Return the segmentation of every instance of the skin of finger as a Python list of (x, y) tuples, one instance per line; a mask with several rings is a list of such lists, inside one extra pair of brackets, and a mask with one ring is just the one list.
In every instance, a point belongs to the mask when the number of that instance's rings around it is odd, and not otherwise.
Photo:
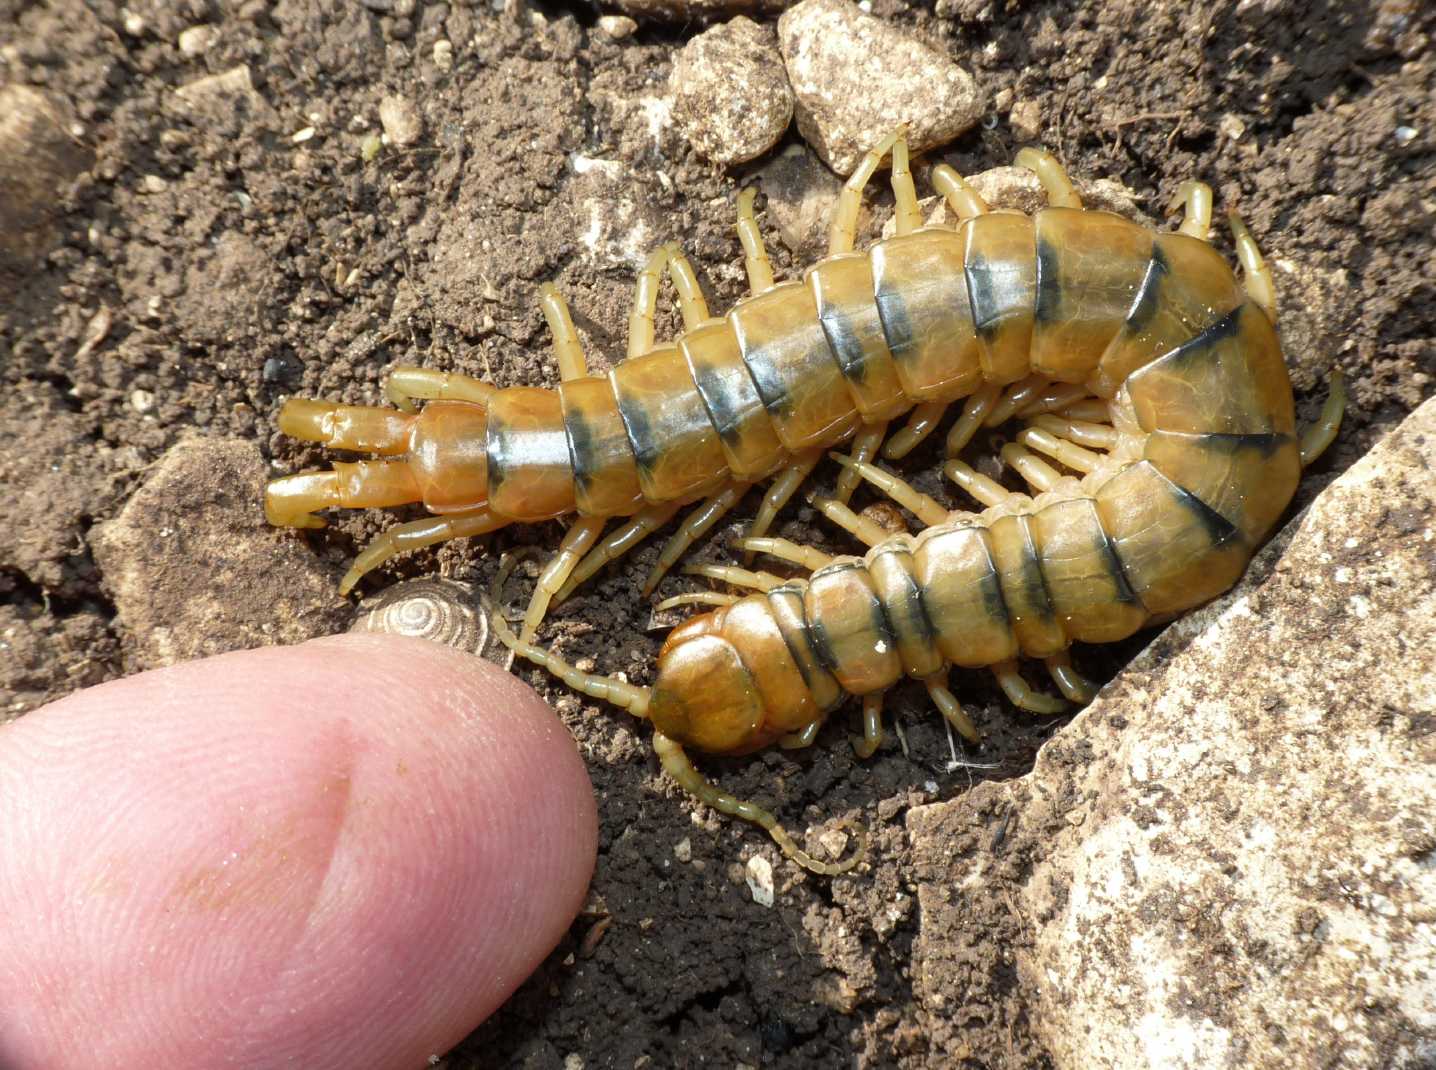
[(480, 659), (420, 640), (354, 634), (289, 648), (239, 652), (105, 684), (51, 704), (0, 731), (0, 1067), (416, 1067), (452, 1046), (498, 1006), (558, 942), (583, 901), (595, 858), (596, 816), (589, 781), (571, 739), (551, 710), (525, 684)]

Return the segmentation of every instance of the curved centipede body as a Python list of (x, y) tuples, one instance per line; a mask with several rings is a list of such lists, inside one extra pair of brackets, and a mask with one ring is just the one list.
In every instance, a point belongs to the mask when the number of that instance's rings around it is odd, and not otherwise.
[[(825, 716), (852, 696), (864, 700), (864, 757), (880, 742), (881, 695), (905, 677), (921, 680), (949, 722), (969, 739), (978, 735), (945, 684), (949, 667), (990, 668), (1015, 705), (1050, 713), (1063, 705), (1024, 683), (1017, 659), (1043, 659), (1065, 698), (1085, 702), (1094, 690), (1069, 664), (1071, 644), (1114, 642), (1211, 599), (1231, 586), (1291, 500), (1303, 465), (1331, 440), (1341, 413), (1337, 390), (1321, 423), (1299, 440), (1292, 391), (1274, 325), (1274, 289), (1253, 240), (1233, 217), (1242, 281), (1208, 241), (1211, 192), (1196, 182), (1181, 189), (1188, 213), (1179, 233), (1157, 232), (1109, 213), (1086, 211), (1054, 158), (1028, 149), (1018, 159), (1038, 172), (1052, 205), (1031, 216), (990, 210), (950, 167), (934, 167), (933, 180), (962, 220), (958, 227), (921, 226), (901, 130), (870, 154), (843, 192), (829, 255), (797, 281), (774, 285), (747, 203), (739, 220), (754, 292), (722, 319), (709, 319), (682, 258), (669, 250), (641, 277), (629, 349), (640, 352), (604, 377), (588, 377), (562, 302), (545, 298), (564, 374), (559, 390), (499, 389), (472, 381), (403, 372), (412, 395), (435, 399), (419, 414), (298, 402), (281, 419), (289, 432), (395, 458), (272, 483), (268, 511), (275, 522), (309, 525), (314, 507), (423, 500), (440, 520), (412, 527), (417, 543), (575, 511), (587, 518), (637, 514), (639, 519), (574, 566), (596, 541), (601, 520), (580, 519), (541, 578), (521, 637), (496, 620), (500, 638), (577, 689), (651, 719), (663, 767), (700, 800), (766, 827), (789, 855), (819, 873), (849, 868), (811, 859), (766, 812), (716, 790), (689, 763), (684, 747), (720, 754), (811, 742)], [(720, 605), (678, 627), (665, 642), (651, 689), (579, 671), (530, 640), (548, 602), (689, 501), (709, 499), (659, 559), (662, 570), (750, 484), (779, 473), (758, 529), (830, 446), (853, 437), (836, 498), (817, 500), (822, 511), (870, 545), (865, 556), (834, 558), (775, 539), (748, 538), (744, 550), (771, 552), (813, 570), (806, 580), (711, 566), (704, 574), (756, 590), (742, 597), (712, 591), (669, 600)], [(891, 418), (916, 408), (908, 427), (889, 442), (889, 457), (907, 452), (955, 401), (965, 405), (949, 436), (947, 474), (986, 507), (981, 513), (952, 513), (870, 462)], [(850, 251), (860, 189), (891, 147), (899, 232), (862, 253)], [(1028, 425), (1002, 456), (1035, 493), (1012, 492), (955, 458), (979, 428), (1017, 416)], [(873, 482), (929, 525), (917, 535), (891, 535), (841, 503), (860, 478)], [(665, 264), (678, 284), (687, 329), (674, 345), (645, 351), (652, 338), (652, 291)]]

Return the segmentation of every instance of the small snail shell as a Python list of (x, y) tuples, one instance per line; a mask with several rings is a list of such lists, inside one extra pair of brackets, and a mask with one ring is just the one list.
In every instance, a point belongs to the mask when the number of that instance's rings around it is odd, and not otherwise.
[(484, 657), (506, 668), (511, 666), (513, 656), (493, 634), (488, 620), (491, 609), (487, 599), (473, 585), (445, 578), (419, 578), (398, 583), (363, 603), (350, 628), (351, 632), (371, 632), (422, 638)]

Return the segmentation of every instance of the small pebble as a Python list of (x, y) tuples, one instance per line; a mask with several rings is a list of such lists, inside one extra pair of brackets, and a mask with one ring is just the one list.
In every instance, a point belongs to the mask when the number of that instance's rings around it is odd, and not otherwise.
[(630, 36), (638, 29), (636, 20), (624, 15), (603, 15), (597, 21), (598, 28), (612, 40), (621, 40)]
[(783, 13), (778, 24), (780, 47), (795, 98), (795, 115), (800, 132), (831, 168), (843, 175), (850, 174), (867, 151), (902, 122), (909, 125), (909, 147), (915, 154), (947, 143), (975, 125), (985, 110), (984, 97), (971, 75), (900, 28), (867, 14), (848, 0), (805, 0)]
[(1020, 100), (1013, 104), (1009, 114), (1009, 123), (1015, 136), (1020, 140), (1026, 142), (1038, 142), (1041, 132), (1042, 116), (1040, 103), (1035, 100)]
[(1405, 146), (1415, 139), (1418, 135), (1418, 130), (1409, 126), (1402, 125), (1397, 127), (1393, 133), (1393, 137), (1398, 145)]
[(180, 52), (185, 56), (194, 57), (201, 55), (210, 50), (218, 41), (221, 35), (219, 29), (214, 26), (201, 24), (189, 27), (180, 33), (177, 41)]
[(423, 124), (415, 106), (406, 98), (394, 95), (387, 95), (382, 100), (379, 107), (379, 118), (385, 134), (390, 144), (402, 147), (411, 145), (417, 142), (422, 134)]
[(451, 71), (453, 67), (453, 44), (446, 39), (440, 39), (434, 43), (432, 51), (432, 58), (435, 65), (440, 71), (447, 72)]
[(772, 866), (766, 857), (758, 854), (749, 859), (746, 868), (745, 879), (755, 902), (762, 906), (771, 908), (774, 903), (774, 887)]
[(692, 857), (692, 849), (691, 840), (686, 837), (675, 845), (673, 851), (675, 858), (680, 862), (685, 864), (691, 861)]
[(360, 152), (361, 158), (365, 163), (372, 162), (379, 154), (382, 148), (383, 140), (379, 134), (370, 134), (363, 139), (360, 145)]
[(1246, 125), (1242, 119), (1231, 113), (1225, 113), (1219, 121), (1218, 126), (1219, 132), (1225, 137), (1233, 141), (1240, 140), (1246, 133)]
[(142, 177), (139, 186), (140, 192), (150, 194), (156, 194), (165, 192), (170, 184), (162, 176), (150, 174)]
[(673, 100), (673, 113), (695, 151), (723, 165), (744, 162), (762, 155), (781, 138), (793, 115), (793, 96), (770, 33), (748, 18), (739, 17), (696, 36), (685, 45), (673, 67), (669, 82)]
[(138, 413), (143, 414), (152, 410), (155, 405), (155, 396), (150, 390), (136, 389), (131, 392), (129, 399), (131, 407)]

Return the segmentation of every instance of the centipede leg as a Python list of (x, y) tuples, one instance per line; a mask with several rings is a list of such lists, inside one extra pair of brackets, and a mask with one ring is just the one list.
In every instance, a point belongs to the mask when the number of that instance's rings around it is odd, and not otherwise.
[(1009, 443), (1002, 448), (1000, 455), (1003, 462), (1013, 469), (1038, 493), (1051, 490), (1062, 477), (1060, 473), (1023, 446), (1016, 443)]
[(564, 585), (584, 555), (589, 551), (603, 531), (607, 517), (580, 517), (567, 531), (556, 553), (548, 561), (541, 572), (525, 614), (521, 634), (522, 640), (531, 641), (544, 617), (554, 596)]
[(1066, 709), (1066, 705), (1063, 701), (1035, 690), (1020, 675), (1015, 660), (994, 664), (991, 669), (999, 685), (1013, 705), (1033, 713), (1048, 715), (1060, 713)]
[(703, 605), (717, 607), (729, 606), (740, 600), (740, 596), (711, 590), (701, 590), (673, 596), (658, 603), (653, 609), (658, 612), (690, 605)]
[(947, 520), (949, 512), (941, 503), (914, 488), (896, 475), (870, 463), (861, 462), (833, 452), (830, 456), (848, 471), (854, 473), (877, 488), (898, 504), (910, 510), (927, 526), (939, 524)]
[(854, 738), (852, 742), (854, 753), (860, 759), (867, 759), (875, 753), (881, 744), (883, 739), (882, 716), (883, 696), (881, 691), (863, 696), (862, 720), (863, 732), (861, 738)]
[(1095, 470), (1102, 460), (1100, 455), (1076, 445), (1044, 428), (1030, 427), (1020, 432), (1017, 439), (1019, 444), (1055, 459), (1068, 468), (1078, 472), (1087, 473)]
[(1109, 451), (1116, 448), (1120, 440), (1118, 432), (1109, 425), (1063, 416), (1045, 414), (1032, 420), (1030, 426), (1031, 430), (1043, 431), (1078, 446), (1095, 448)]
[(1078, 705), (1085, 705), (1091, 702), (1097, 691), (1097, 686), (1072, 667), (1069, 653), (1065, 651), (1044, 659), (1048, 672), (1066, 699)]
[(1304, 468), (1319, 458), (1335, 439), (1346, 409), (1347, 397), (1344, 377), (1338, 369), (1330, 372), (1328, 397), (1317, 420), (1302, 433), (1300, 441), (1300, 458)]
[(675, 503), (661, 503), (648, 506), (632, 517), (623, 525), (613, 531), (581, 560), (554, 597), (553, 604), (560, 604), (570, 596), (575, 589), (608, 563), (622, 556), (655, 531), (669, 522), (678, 512), (680, 505)]
[(1035, 374), (1008, 386), (1006, 390), (989, 410), (983, 420), (983, 426), (994, 427), (1004, 423), (1015, 415), (1017, 410), (1028, 403), (1049, 385), (1050, 380), (1039, 374)]
[(985, 385), (967, 399), (962, 413), (949, 432), (946, 444), (946, 455), (950, 458), (956, 457), (969, 443), (999, 399), (1003, 389), (1001, 385), (993, 383)]
[(751, 292), (756, 295), (772, 288), (774, 281), (773, 271), (755, 215), (754, 206), (757, 191), (750, 187), (741, 192), (738, 199), (738, 211), (737, 230), (744, 253), (746, 270)]
[(989, 212), (989, 207), (980, 194), (951, 167), (944, 163), (939, 163), (932, 168), (932, 181), (934, 186), (943, 197), (960, 220), (964, 221)]
[(655, 250), (640, 273), (636, 283), (633, 307), (630, 313), (627, 354), (630, 358), (646, 354), (653, 349), (656, 335), (655, 318), (659, 285), (666, 270), (677, 291), (685, 328), (690, 331), (709, 318), (709, 313), (691, 265), (675, 242)]
[[(748, 532), (749, 537), (762, 537), (767, 533), (778, 513), (811, 473), (823, 456), (822, 449), (815, 449), (794, 456), (789, 465), (769, 486), (766, 492)], [(744, 562), (751, 562), (752, 554), (745, 554)]]
[(840, 863), (821, 862), (802, 850), (771, 813), (750, 802), (743, 801), (713, 785), (700, 774), (677, 742), (655, 731), (653, 738), (655, 751), (665, 772), (682, 788), (701, 802), (720, 812), (755, 824), (766, 830), (786, 856), (810, 871), (823, 875), (839, 875), (853, 868), (863, 858), (866, 848), (866, 837), (859, 831), (857, 848), (851, 857)]
[(944, 717), (968, 742), (981, 743), (981, 734), (962, 709), (960, 704), (947, 687), (947, 674), (945, 670), (924, 680), (930, 697)]
[(414, 400), (459, 400), (486, 405), (497, 389), (491, 384), (457, 373), (442, 372), (411, 366), (396, 366), (387, 378), (385, 388), (386, 397), (403, 412), (410, 413), (415, 411)]
[[(869, 462), (876, 454), (883, 441), (888, 426), (886, 422), (871, 424), (864, 424), (860, 427), (851, 444), (851, 458), (859, 462)], [(843, 471), (838, 477), (833, 497), (840, 502), (847, 503), (861, 480), (860, 474), (849, 469)]]
[(646, 597), (654, 590), (663, 577), (691, 547), (700, 538), (736, 505), (752, 484), (731, 481), (716, 494), (709, 498), (685, 518), (680, 527), (663, 547), (658, 560), (643, 583), (642, 592)]
[(1021, 499), (1027, 497), (1009, 490), (988, 477), (977, 472), (969, 465), (959, 460), (953, 459), (945, 463), (943, 470), (945, 475), (981, 504), (989, 507), (1009, 503), (1014, 497)]
[(918, 405), (914, 408), (905, 425), (884, 445), (883, 456), (888, 459), (895, 460), (903, 458), (925, 440), (940, 423), (950, 405), (948, 402), (929, 402)]
[(1277, 317), (1277, 301), (1274, 280), (1255, 240), (1243, 220), (1233, 211), (1227, 217), (1233, 237), (1236, 255), (1243, 269), (1243, 284), (1250, 299), (1260, 306), (1275, 324)]
[(755, 571), (733, 566), (710, 564), (696, 564), (687, 566), (682, 570), (685, 575), (701, 576), (743, 588), (764, 591), (771, 590), (787, 582), (782, 577), (763, 571)]
[(906, 139), (906, 126), (896, 129), (868, 152), (848, 179), (839, 195), (839, 199), (829, 231), (829, 255), (852, 252), (856, 241), (857, 224), (863, 189), (876, 171), (882, 160), (900, 138)]
[(1061, 164), (1047, 151), (1027, 146), (1019, 151), (1014, 160), (1015, 166), (1028, 168), (1036, 174), (1048, 196), (1050, 207), (1083, 208), (1082, 202)]
[(539, 288), (541, 309), (553, 338), (553, 345), (559, 368), (561, 380), (567, 382), (587, 375), (587, 364), (567, 303), (554, 283), (545, 283)]
[(832, 557), (812, 547), (796, 543), (786, 539), (766, 537), (755, 538), (746, 537), (735, 540), (734, 544), (736, 548), (752, 554), (764, 553), (798, 565), (810, 571), (814, 571), (832, 562)]
[(814, 496), (809, 503), (819, 512), (869, 547), (875, 546), (891, 537), (891, 533), (885, 528), (873, 521), (854, 512), (849, 506), (826, 497)]
[(454, 539), (488, 533), (508, 525), (511, 519), (493, 513), (485, 507), (470, 511), (426, 518), (390, 528), (382, 533), (355, 558), (339, 586), (340, 594), (347, 594), (364, 575), (398, 553), (423, 547)]
[(1181, 183), (1167, 207), (1168, 214), (1174, 212), (1180, 207), (1185, 206), (1184, 220), (1178, 229), (1180, 233), (1206, 241), (1209, 237), (1213, 215), (1213, 196), (1211, 188), (1205, 183), (1194, 180), (1188, 180)]
[(798, 731), (781, 736), (778, 741), (780, 747), (784, 749), (804, 749), (812, 745), (817, 736), (822, 724), (821, 719), (814, 721)]

